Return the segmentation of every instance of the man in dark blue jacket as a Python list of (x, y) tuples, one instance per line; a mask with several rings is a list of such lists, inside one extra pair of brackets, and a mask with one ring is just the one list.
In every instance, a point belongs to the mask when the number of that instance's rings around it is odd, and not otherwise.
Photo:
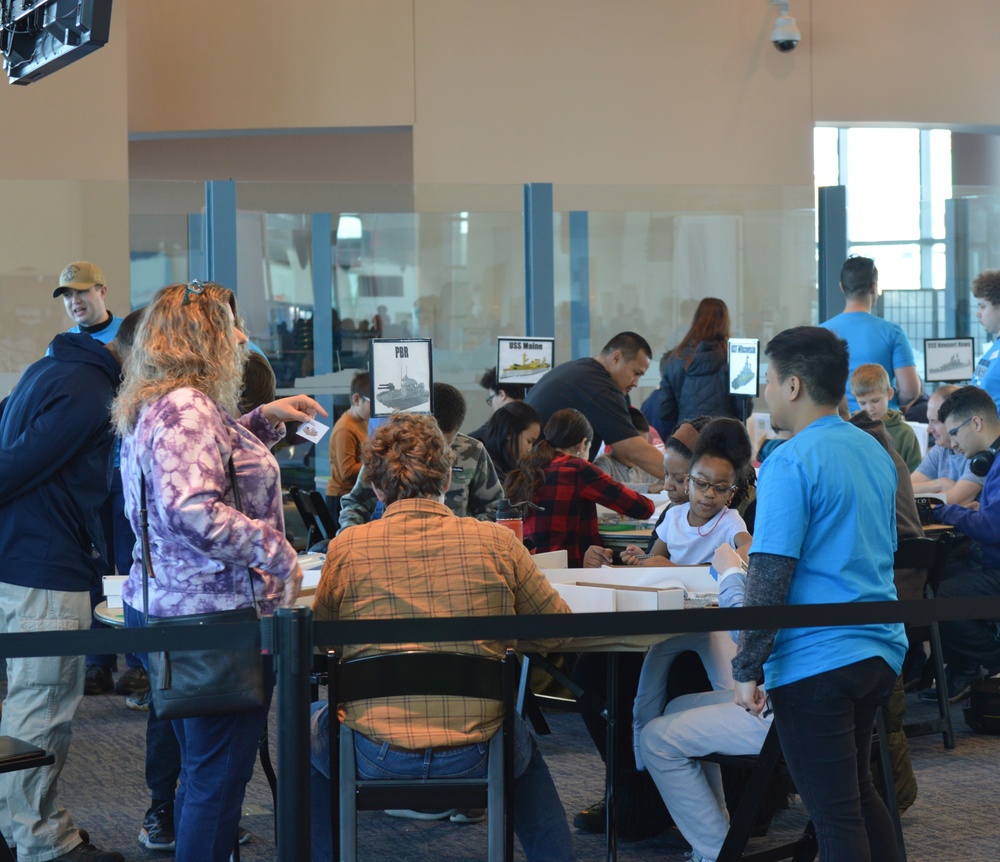
[[(90, 627), (91, 612), (89, 591), (107, 568), (98, 510), (109, 494), (114, 437), (109, 424), (109, 409), (121, 375), (114, 343), (105, 346), (86, 334), (60, 334), (52, 341), (49, 354), (31, 365), (0, 408), (0, 618), (0, 633), (85, 630)], [(8, 688), (3, 717), (3, 733), (37, 745), (55, 755), (54, 766), (0, 775), (0, 829), (22, 858), (98, 862), (125, 862), (122, 854), (95, 849), (57, 799), (57, 782), (68, 751), (72, 720), (83, 695), (84, 660), (82, 656), (7, 659)]]
[[(977, 476), (986, 476), (977, 509), (951, 504), (931, 510), (932, 521), (953, 526), (979, 545), (980, 555), (971, 553), (965, 561), (957, 561), (948, 567), (954, 574), (941, 582), (937, 591), (938, 597), (1000, 595), (1000, 458), (993, 457), (1000, 446), (1000, 417), (992, 397), (986, 390), (973, 386), (965, 386), (953, 392), (938, 408), (938, 417), (945, 427), (953, 448), (970, 460), (970, 468)], [(971, 683), (985, 672), (991, 675), (1000, 672), (1000, 639), (998, 635), (998, 620), (958, 620), (940, 622), (943, 655), (947, 663), (946, 680), (950, 701), (955, 703), (969, 696)], [(932, 688), (920, 693), (921, 700), (937, 700), (936, 690)]]

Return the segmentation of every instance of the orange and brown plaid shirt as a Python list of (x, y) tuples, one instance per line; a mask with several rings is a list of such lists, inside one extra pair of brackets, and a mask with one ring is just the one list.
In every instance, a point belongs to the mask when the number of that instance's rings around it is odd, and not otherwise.
[[(490, 616), (569, 613), (569, 609), (510, 529), (492, 523), (457, 517), (444, 505), (432, 499), (407, 499), (391, 503), (380, 520), (346, 529), (330, 544), (313, 607), (317, 621), (427, 617)], [(371, 739), (414, 750), (470, 744), (488, 739), (499, 726), (500, 714), (497, 703), (474, 698), (434, 697), (401, 697), (364, 700), (341, 705), (340, 720)], [(420, 650), (502, 656), (507, 646), (517, 647), (516, 642), (470, 641), (414, 644), (364, 644), (343, 647), (344, 659), (395, 651)], [(530, 648), (552, 648), (561, 642), (551, 639)]]

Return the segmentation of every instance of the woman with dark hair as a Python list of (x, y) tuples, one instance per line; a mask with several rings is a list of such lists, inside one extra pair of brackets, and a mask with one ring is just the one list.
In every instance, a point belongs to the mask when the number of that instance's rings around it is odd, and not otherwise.
[(520, 461), (528, 456), (541, 433), (541, 420), (534, 408), (521, 401), (510, 401), (493, 413), (487, 425), (483, 443), (494, 465), (499, 479), (502, 483)]
[(532, 541), (537, 551), (567, 549), (570, 567), (581, 566), (588, 546), (600, 544), (596, 503), (633, 518), (649, 518), (655, 510), (652, 501), (612, 479), (586, 460), (593, 435), (592, 427), (584, 415), (575, 409), (568, 408), (555, 412), (544, 427), (544, 438), (536, 444), (535, 451), (508, 475), (505, 485), (506, 496), (515, 503), (530, 501), (542, 507), (542, 511), (526, 514), (523, 531), (525, 541)]
[(708, 297), (700, 301), (690, 328), (679, 344), (666, 355), (660, 387), (662, 398), (660, 408), (661, 425), (669, 435), (682, 417), (705, 415), (743, 419), (752, 407), (752, 400), (744, 396), (733, 396), (729, 394), (730, 385), (728, 367), (727, 340), (730, 336), (730, 319), (727, 305), (720, 299)]

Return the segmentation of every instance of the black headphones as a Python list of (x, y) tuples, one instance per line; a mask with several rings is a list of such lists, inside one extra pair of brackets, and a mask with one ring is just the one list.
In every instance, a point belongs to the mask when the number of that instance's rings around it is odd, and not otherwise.
[(1000, 437), (998, 437), (988, 449), (977, 453), (970, 458), (969, 463), (969, 467), (972, 473), (978, 477), (985, 477), (989, 472), (994, 462), (997, 453), (1000, 448)]

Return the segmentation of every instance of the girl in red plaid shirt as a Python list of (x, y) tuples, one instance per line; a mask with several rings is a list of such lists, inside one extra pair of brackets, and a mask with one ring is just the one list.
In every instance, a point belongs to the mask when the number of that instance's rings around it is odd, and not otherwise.
[(505, 485), (506, 494), (514, 503), (530, 501), (541, 507), (541, 511), (532, 511), (525, 518), (523, 531), (525, 543), (532, 542), (537, 552), (567, 549), (569, 567), (582, 566), (587, 547), (600, 543), (596, 504), (600, 504), (629, 517), (639, 519), (650, 518), (654, 509), (652, 501), (611, 478), (586, 460), (593, 436), (592, 427), (584, 415), (575, 409), (562, 409), (553, 414), (545, 426), (543, 439), (538, 442), (533, 453), (508, 475)]

